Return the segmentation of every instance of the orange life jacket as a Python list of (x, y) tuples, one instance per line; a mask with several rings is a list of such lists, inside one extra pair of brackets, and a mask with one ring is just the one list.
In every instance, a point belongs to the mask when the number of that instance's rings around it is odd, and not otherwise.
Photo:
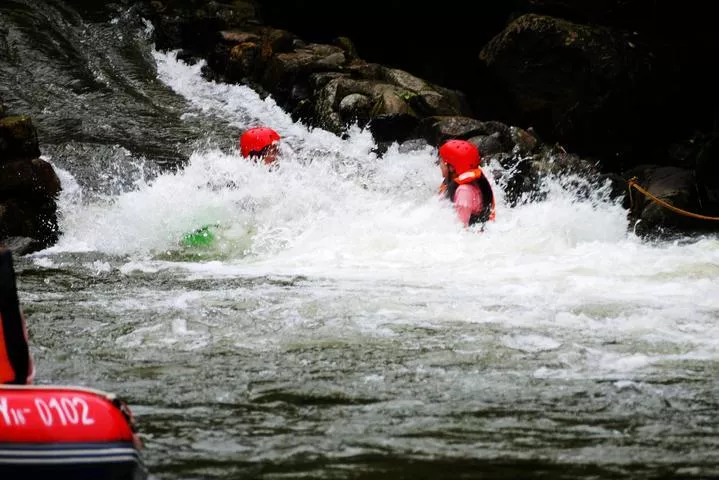
[(459, 185), (471, 183), (478, 187), (482, 195), (483, 204), (483, 208), (481, 212), (470, 217), (469, 224), (472, 225), (476, 223), (495, 220), (495, 198), (490, 184), (480, 167), (460, 174), (449, 182), (444, 181), (440, 187), (440, 194), (445, 193), (448, 198), (453, 201), (456, 190)]

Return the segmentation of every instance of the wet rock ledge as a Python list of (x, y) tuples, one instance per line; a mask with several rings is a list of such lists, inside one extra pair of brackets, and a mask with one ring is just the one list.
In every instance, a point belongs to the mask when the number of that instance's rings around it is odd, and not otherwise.
[(0, 248), (5, 247), (20, 255), (46, 248), (54, 244), (58, 238), (57, 206), (56, 199), (61, 189), (60, 181), (53, 167), (46, 161), (41, 159), (36, 130), (30, 117), (11, 113), (7, 111), (4, 105), (0, 101)]

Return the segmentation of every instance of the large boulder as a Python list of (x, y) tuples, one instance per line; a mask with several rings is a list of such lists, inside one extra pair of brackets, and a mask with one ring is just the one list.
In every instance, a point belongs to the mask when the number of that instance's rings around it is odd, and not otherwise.
[(631, 186), (629, 207), (631, 217), (634, 221), (634, 228), (636, 233), (643, 236), (659, 236), (663, 237), (679, 234), (716, 230), (718, 222), (707, 218), (712, 218), (703, 206), (697, 193), (697, 184), (694, 171), (678, 167), (653, 165), (641, 165), (627, 172), (627, 176)]
[(30, 118), (26, 116), (7, 116), (0, 119), (0, 245), (4, 245), (17, 253), (22, 254), (49, 247), (57, 241), (58, 233), (56, 197), (62, 188), (56, 173), (49, 163), (39, 158), (40, 154), (36, 130)]
[(619, 170), (643, 162), (644, 149), (634, 148), (639, 138), (645, 144), (651, 144), (651, 139), (661, 136), (671, 123), (662, 115), (662, 96), (657, 95), (655, 77), (661, 73), (651, 51), (643, 46), (639, 37), (604, 27), (579, 24), (548, 16), (528, 14), (518, 18), (481, 50), (480, 59), (485, 62), (490, 74), (498, 78), (512, 102), (508, 107), (517, 124), (532, 126), (550, 141), (560, 141), (569, 150), (594, 154), (602, 159), (607, 170)]
[(24, 160), (40, 157), (37, 134), (30, 117), (21, 115), (0, 118), (0, 163), (9, 159)]

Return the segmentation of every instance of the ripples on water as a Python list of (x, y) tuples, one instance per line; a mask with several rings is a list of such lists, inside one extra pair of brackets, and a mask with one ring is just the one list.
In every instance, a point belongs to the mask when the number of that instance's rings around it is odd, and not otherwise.
[[(711, 237), (659, 243), (644, 243), (627, 232), (624, 210), (601, 197), (579, 199), (560, 178), (547, 181), (547, 201), (505, 209), (501, 196), (497, 221), (482, 235), (458, 229), (450, 209), (433, 195), (440, 177), (432, 149), (401, 153), (396, 148), (377, 159), (368, 133), (354, 130), (346, 140), (296, 124), (275, 105), (242, 87), (210, 84), (200, 78), (199, 65), (187, 66), (149, 46), (147, 25), (129, 12), (118, 11), (112, 20), (84, 19), (57, 2), (14, 1), (0, 5), (0, 28), (8, 33), (0, 79), (7, 102), (37, 119), (45, 155), (57, 168), (64, 186), (60, 200), (63, 235), (56, 247), (17, 260), (20, 294), (28, 316), (40, 383), (82, 384), (117, 392), (128, 398), (140, 422), (149, 467), (156, 478), (707, 478), (719, 475), (718, 367), (719, 349), (719, 240)], [(258, 123), (275, 125), (284, 138), (282, 166), (274, 172), (242, 161), (233, 147), (239, 130)], [(182, 233), (205, 223), (219, 223), (219, 244), (210, 250), (184, 250), (177, 245)]]

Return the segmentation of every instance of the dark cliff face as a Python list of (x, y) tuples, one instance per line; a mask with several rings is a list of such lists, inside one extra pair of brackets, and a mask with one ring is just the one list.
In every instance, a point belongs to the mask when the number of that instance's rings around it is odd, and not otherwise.
[(604, 0), (577, 2), (557, 0), (518, 0), (482, 2), (476, 5), (465, 2), (452, 1), (420, 7), (396, 0), (358, 2), (353, 4), (338, 3), (327, 0), (299, 0), (291, 3), (274, 0), (259, 0), (262, 17), (267, 24), (286, 29), (312, 41), (327, 42), (337, 36), (348, 36), (354, 41), (361, 56), (371, 61), (397, 66), (429, 80), (455, 88), (467, 80), (462, 78), (475, 72), (472, 66), (480, 49), (513, 19), (523, 13), (536, 13), (555, 16), (579, 23), (607, 26), (628, 31), (638, 31), (657, 49), (669, 55), (686, 74), (697, 73), (704, 75), (696, 81), (707, 85), (710, 78), (715, 78), (710, 60), (719, 52), (719, 38), (708, 4), (695, 0), (677, 4), (672, 2)]
[[(305, 39), (322, 43), (330, 43), (338, 36), (347, 36), (355, 43), (359, 56), (369, 61), (405, 70), (429, 81), (450, 88), (466, 91), (477, 88), (477, 82), (487, 78), (481, 75), (481, 66), (477, 60), (482, 46), (503, 29), (521, 1), (513, 0), (483, 2), (478, 6), (465, 2), (448, 2), (423, 5), (394, 0), (347, 3), (324, 0), (303, 0), (292, 2), (284, 2), (273, 0), (259, 0), (261, 17), (269, 25), (288, 30)], [(502, 102), (496, 102), (496, 95), (483, 100), (482, 109), (488, 112), (497, 109)]]
[(719, 102), (719, 93), (715, 86), (719, 78), (713, 61), (719, 54), (719, 31), (715, 26), (716, 20), (709, 3), (698, 0), (689, 0), (682, 2), (659, 2), (651, 0), (591, 0), (584, 2), (573, 2), (569, 0), (527, 0), (523, 8), (530, 12), (550, 15), (585, 24), (606, 26), (640, 36), (643, 40), (666, 65), (666, 69), (676, 75), (679, 88), (685, 89), (688, 96), (699, 100), (699, 104), (689, 104), (686, 111), (694, 116), (688, 123), (693, 123), (703, 129), (713, 127)]
[[(422, 5), (392, 0), (340, 3), (327, 0), (298, 0), (291, 2), (275, 0), (219, 0), (207, 2), (196, 0), (118, 0), (101, 4), (87, 0), (66, 0), (69, 4), (88, 15), (155, 4), (167, 20), (176, 21), (174, 36), (171, 28), (160, 29), (171, 37), (157, 36), (158, 48), (175, 48), (179, 38), (185, 49), (212, 50), (216, 31), (231, 22), (226, 13), (256, 7), (258, 24), (284, 29), (307, 41), (332, 45), (341, 36), (351, 38), (359, 57), (367, 61), (402, 69), (430, 82), (464, 92), (474, 117), (484, 120), (497, 120), (527, 128), (531, 126), (547, 141), (556, 142), (579, 154), (597, 157), (616, 168), (643, 162), (676, 163), (671, 150), (687, 150), (674, 144), (687, 144), (697, 132), (712, 134), (719, 119), (719, 91), (715, 86), (719, 80), (712, 61), (719, 53), (719, 38), (708, 3), (692, 0), (679, 4), (649, 0), (587, 0), (581, 3), (568, 0), (503, 0), (468, 3), (453, 1)], [(610, 56), (608, 61), (620, 65), (610, 97), (593, 87), (585, 98), (578, 98), (580, 109), (555, 104), (551, 111), (528, 115), (521, 102), (536, 95), (539, 79), (534, 79), (531, 86), (517, 83), (506, 73), (526, 67), (528, 61), (544, 72), (558, 67), (564, 73), (576, 68), (561, 51), (541, 50), (541, 44), (516, 45), (523, 54), (508, 58), (504, 47), (503, 69), (499, 71), (481, 60), (481, 51), (517, 19), (528, 13), (551, 17), (591, 29), (607, 27), (615, 38), (627, 38), (628, 54)], [(182, 28), (199, 11), (207, 18), (191, 20), (192, 28)], [(560, 84), (552, 95), (561, 95), (567, 85)], [(527, 48), (541, 51), (539, 56), (526, 54)], [(587, 90), (582, 84), (570, 86), (575, 91)]]
[[(230, 8), (249, 3), (256, 4), (259, 21), (263, 24), (287, 30), (306, 40), (321, 43), (332, 43), (336, 37), (345, 36), (352, 40), (360, 57), (368, 61), (399, 68), (434, 83), (463, 91), (477, 118), (534, 127), (548, 140), (560, 142), (585, 154), (603, 154), (550, 128), (527, 124), (530, 120), (514, 112), (512, 85), (489, 69), (479, 58), (480, 51), (515, 19), (528, 12), (555, 17), (582, 25), (607, 27), (636, 39), (637, 44), (652, 55), (652, 82), (641, 86), (646, 96), (636, 103), (647, 109), (649, 121), (643, 132), (662, 131), (662, 136), (677, 142), (687, 141), (696, 131), (711, 132), (719, 118), (719, 91), (715, 86), (719, 80), (712, 61), (719, 53), (719, 31), (713, 27), (714, 19), (710, 1), (688, 0), (680, 4), (650, 0), (588, 0), (581, 2), (566, 0), (502, 0), (478, 2), (447, 1), (422, 5), (396, 0), (374, 0), (350, 3), (325, 0), (255, 0), (248, 2), (221, 0), (207, 2), (195, 0), (116, 0), (112, 2), (95, 2), (91, 0), (65, 0), (67, 4), (90, 16), (152, 3), (160, 5), (163, 11), (194, 12), (201, 6), (224, 5)], [(202, 37), (202, 31), (192, 31), (193, 35)], [(628, 146), (631, 151), (645, 150)]]
[[(422, 5), (392, 0), (340, 3), (327, 0), (300, 0), (289, 2), (274, 0), (120, 0), (99, 3), (88, 0), (67, 0), (63, 3), (89, 16), (116, 15), (131, 8), (144, 15), (150, 11), (163, 20), (155, 37), (157, 48), (183, 48), (187, 54), (203, 58), (217, 46), (219, 31), (239, 25), (250, 9), (256, 26), (264, 25), (285, 30), (306, 41), (336, 45), (335, 38), (342, 36), (350, 38), (360, 59), (402, 69), (427, 81), (464, 92), (473, 117), (484, 120), (496, 120), (525, 128), (532, 127), (546, 142), (557, 142), (570, 151), (601, 160), (609, 169), (617, 170), (641, 163), (680, 164), (693, 169), (698, 151), (694, 139), (698, 134), (714, 138), (719, 120), (719, 78), (712, 61), (719, 53), (719, 38), (708, 3), (691, 0), (679, 4), (649, 0), (501, 0), (469, 3), (453, 1)], [(506, 35), (516, 21), (529, 13), (548, 18), (542, 26), (570, 22), (573, 26), (559, 30), (590, 31), (607, 30), (595, 43), (579, 41), (570, 47), (574, 39), (546, 36), (538, 25), (526, 26), (527, 34), (513, 37)], [(610, 74), (594, 75), (596, 70), (616, 70)], [(495, 39), (505, 37), (503, 44)]]

